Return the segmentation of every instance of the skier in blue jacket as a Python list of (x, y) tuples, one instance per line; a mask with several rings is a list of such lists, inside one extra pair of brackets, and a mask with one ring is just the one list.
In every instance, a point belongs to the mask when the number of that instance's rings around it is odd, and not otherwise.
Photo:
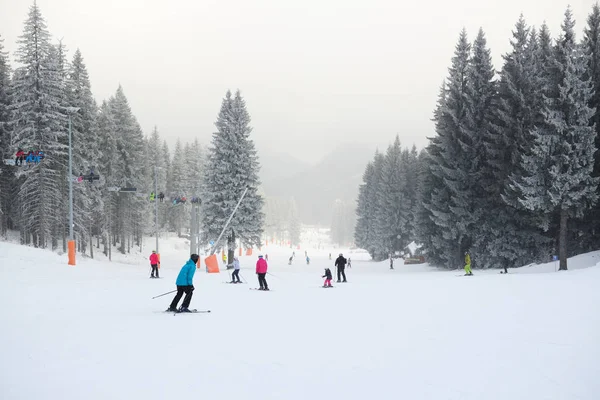
[[(193, 278), (199, 258), (198, 254), (192, 254), (189, 259), (180, 271), (176, 280), (177, 292), (170, 306), (166, 311), (177, 312), (190, 312), (189, 307), (194, 289), (193, 282)], [(179, 302), (184, 293), (186, 295), (180, 309), (176, 308)]]

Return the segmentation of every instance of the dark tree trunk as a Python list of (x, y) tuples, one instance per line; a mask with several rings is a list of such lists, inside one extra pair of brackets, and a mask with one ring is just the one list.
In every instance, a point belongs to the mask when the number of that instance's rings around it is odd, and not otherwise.
[(560, 215), (560, 222), (559, 245), (559, 255), (560, 263), (559, 270), (567, 270), (567, 229), (568, 215), (567, 210), (561, 208)]

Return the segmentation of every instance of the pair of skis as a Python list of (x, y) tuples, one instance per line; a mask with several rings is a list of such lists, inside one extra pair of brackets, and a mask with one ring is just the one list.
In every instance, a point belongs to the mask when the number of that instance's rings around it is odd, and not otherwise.
[(182, 312), (176, 311), (178, 312), (168, 311), (168, 310), (165, 312), (169, 312), (173, 313), (174, 316), (180, 314), (186, 314), (205, 313), (211, 313), (211, 310), (203, 310), (191, 309), (193, 310), (189, 310), (189, 312)]

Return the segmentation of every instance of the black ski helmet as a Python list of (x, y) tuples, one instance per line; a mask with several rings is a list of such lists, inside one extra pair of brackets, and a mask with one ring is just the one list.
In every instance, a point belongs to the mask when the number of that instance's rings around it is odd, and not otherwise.
[(199, 259), (200, 258), (198, 254), (192, 254), (190, 258), (191, 258), (191, 260), (195, 263), (197, 263)]

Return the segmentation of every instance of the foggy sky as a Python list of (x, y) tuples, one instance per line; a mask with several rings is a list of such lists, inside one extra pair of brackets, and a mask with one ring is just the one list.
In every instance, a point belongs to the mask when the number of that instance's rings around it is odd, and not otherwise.
[[(568, 1), (546, 0), (437, 0), (431, 1), (367, 0), (37, 0), (54, 40), (62, 38), (69, 51), (69, 59), (77, 48), (81, 50), (91, 78), (93, 92), (99, 103), (113, 94), (121, 83), (133, 110), (147, 135), (156, 124), (173, 149), (176, 138), (209, 142), (221, 101), (227, 89), (241, 89), (252, 117), (253, 137), (260, 152), (281, 152), (314, 163), (337, 146), (349, 142), (386, 146), (398, 133), (404, 145), (424, 146), (433, 133), (432, 114), (440, 86), (446, 75), (460, 30), (465, 26), (472, 41), (480, 26), (485, 30), (497, 70), (501, 68), (501, 55), (508, 51), (511, 32), (521, 12), (529, 24), (539, 26), (545, 19), (556, 39)], [(0, 0), (0, 34), (15, 66), (13, 54), (32, 0)], [(594, 0), (571, 0), (579, 40)]]

